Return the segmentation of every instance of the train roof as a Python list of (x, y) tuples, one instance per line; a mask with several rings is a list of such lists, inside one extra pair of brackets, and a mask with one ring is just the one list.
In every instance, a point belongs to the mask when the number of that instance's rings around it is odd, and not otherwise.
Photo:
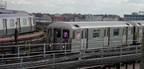
[(4, 9), (0, 9), (0, 18), (3, 17), (11, 17), (16, 16), (14, 17), (19, 16), (33, 16), (27, 12), (23, 11), (13, 10)]
[(50, 24), (48, 27), (58, 27), (56, 28), (61, 27), (66, 27), (66, 25), (74, 29), (81, 28), (94, 28), (107, 27), (124, 27), (133, 26), (133, 25), (127, 22), (123, 21), (97, 21), (93, 22), (59, 22)]
[(144, 21), (128, 21), (135, 26), (144, 26)]

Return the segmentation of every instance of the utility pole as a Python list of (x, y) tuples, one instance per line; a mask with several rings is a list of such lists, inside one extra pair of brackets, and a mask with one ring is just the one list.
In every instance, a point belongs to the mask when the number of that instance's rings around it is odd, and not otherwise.
[(18, 37), (18, 31), (19, 30), (15, 29), (15, 36), (14, 34), (15, 40), (15, 45), (17, 45)]
[[(18, 39), (18, 32), (16, 28), (15, 30), (14, 37), (15, 45), (17, 45)], [(17, 53), (17, 46), (16, 46), (12, 48), (12, 53), (14, 53), (12, 54)]]
[[(15, 45), (17, 45), (18, 39), (18, 33), (17, 22), (16, 23), (16, 29), (14, 31), (14, 37)], [(18, 53), (18, 47), (16, 46), (14, 47), (12, 47), (12, 52), (13, 54)]]
[(144, 69), (144, 36), (143, 34), (142, 43), (142, 53), (141, 64), (140, 69)]

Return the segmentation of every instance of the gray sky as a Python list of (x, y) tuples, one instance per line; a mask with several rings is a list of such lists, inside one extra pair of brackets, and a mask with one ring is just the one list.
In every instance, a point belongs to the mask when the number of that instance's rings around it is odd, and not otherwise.
[(7, 8), (9, 9), (22, 10), (32, 13), (33, 12), (49, 13), (53, 14), (54, 13), (61, 13), (59, 14), (66, 13), (73, 13), (90, 14), (114, 14), (118, 15), (123, 16), (123, 14), (129, 14), (133, 12), (135, 12), (144, 11), (144, 0), (5, 0), (3, 1), (7, 1), (7, 6), (8, 4)]

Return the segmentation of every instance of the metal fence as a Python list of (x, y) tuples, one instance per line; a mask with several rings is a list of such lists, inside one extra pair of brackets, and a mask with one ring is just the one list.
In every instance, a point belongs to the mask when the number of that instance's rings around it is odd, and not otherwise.
[[(35, 44), (25, 43), (27, 44), (19, 45), (3, 46), (0, 47), (3, 48), (8, 48), (15, 47), (17, 49), (17, 53), (10, 53), (6, 54), (1, 53), (0, 56), (1, 56), (0, 60), (1, 64), (0, 67), (3, 68), (8, 68), (6, 67), (13, 68), (19, 68), (32, 67), (39, 66), (43, 65), (48, 64), (53, 66), (57, 64), (60, 65), (57, 63), (62, 62), (68, 61), (70, 62), (72, 61), (72, 63), (76, 61), (77, 64), (77, 60), (81, 62), (83, 60), (89, 60), (86, 62), (92, 61), (89, 59), (98, 59), (100, 60), (107, 57), (118, 56), (122, 58), (124, 55), (137, 54), (141, 53), (141, 44), (137, 45), (132, 45), (122, 46), (120, 47), (116, 46), (112, 48), (106, 48), (104, 47), (92, 49), (94, 51), (88, 50), (84, 50), (78, 49), (71, 51), (72, 50), (67, 50), (66, 46), (65, 48), (61, 50), (50, 50), (46, 49), (50, 46), (57, 45), (65, 45), (65, 46), (69, 43), (54, 43), (48, 44), (50, 43), (39, 44)], [(34, 48), (38, 49), (35, 47), (42, 48), (37, 51), (31, 51), (32, 48)], [(9, 56), (13, 55), (12, 56), (12, 57)], [(73, 61), (71, 60), (73, 59)]]

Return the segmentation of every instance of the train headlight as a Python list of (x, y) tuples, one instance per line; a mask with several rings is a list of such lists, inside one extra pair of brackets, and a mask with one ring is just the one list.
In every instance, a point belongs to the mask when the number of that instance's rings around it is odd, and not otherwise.
[(48, 45), (51, 47), (52, 47), (52, 45)]
[(62, 48), (65, 48), (65, 46), (62, 46)]

